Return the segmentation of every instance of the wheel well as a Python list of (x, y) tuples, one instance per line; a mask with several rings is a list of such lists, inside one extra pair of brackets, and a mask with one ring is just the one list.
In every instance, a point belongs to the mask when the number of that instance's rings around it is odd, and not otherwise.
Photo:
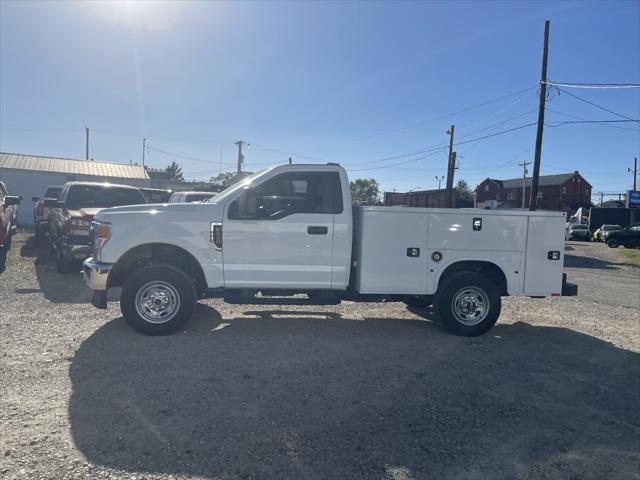
[(504, 296), (508, 295), (507, 288), (507, 281), (504, 273), (500, 267), (493, 263), (485, 261), (460, 261), (454, 263), (447, 267), (441, 275), (438, 284), (438, 288), (446, 278), (448, 276), (454, 273), (462, 271), (471, 271), (483, 274), (492, 279), (498, 287), (501, 295)]
[(122, 286), (128, 277), (137, 270), (146, 266), (160, 264), (171, 265), (179, 269), (189, 276), (194, 281), (198, 295), (204, 295), (207, 291), (207, 285), (204, 273), (199, 262), (188, 251), (174, 245), (158, 243), (141, 245), (133, 248), (122, 255), (113, 268), (109, 276), (109, 287)]

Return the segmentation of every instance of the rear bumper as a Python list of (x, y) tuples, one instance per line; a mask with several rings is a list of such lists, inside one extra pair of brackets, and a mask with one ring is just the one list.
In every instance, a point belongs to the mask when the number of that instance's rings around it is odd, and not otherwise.
[(566, 273), (563, 273), (562, 287), (561, 296), (577, 296), (578, 292), (578, 288), (577, 284), (567, 282), (567, 277)]

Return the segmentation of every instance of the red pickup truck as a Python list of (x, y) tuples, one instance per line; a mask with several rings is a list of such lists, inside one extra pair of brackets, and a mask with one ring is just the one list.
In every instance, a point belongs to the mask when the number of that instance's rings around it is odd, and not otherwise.
[(13, 207), (20, 204), (20, 196), (14, 196), (4, 194), (4, 189), (0, 189), (0, 249), (5, 250), (9, 248), (12, 234), (15, 227), (13, 224)]
[(81, 182), (68, 182), (64, 186), (58, 199), (47, 198), (43, 202), (43, 208), (50, 208), (49, 222), (49, 239), (51, 250), (56, 253), (58, 273), (69, 273), (80, 270), (80, 262), (89, 256), (91, 246), (89, 234), (90, 225), (96, 213), (102, 209), (119, 206), (142, 204), (147, 204), (146, 199), (139, 189), (131, 186), (103, 183)]

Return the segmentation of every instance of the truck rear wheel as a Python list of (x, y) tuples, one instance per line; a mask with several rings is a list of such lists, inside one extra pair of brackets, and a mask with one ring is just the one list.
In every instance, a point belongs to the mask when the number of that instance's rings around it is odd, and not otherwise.
[(165, 335), (176, 332), (184, 326), (191, 317), (196, 303), (196, 299), (194, 287), (192, 280), (180, 270), (172, 266), (158, 265), (152, 265), (137, 271), (124, 283), (120, 304), (123, 315), (126, 320), (135, 330), (147, 335)]
[(445, 326), (448, 330), (455, 334), (465, 336), (478, 336), (488, 331), (496, 322), (500, 314), (501, 306), (501, 299), (499, 289), (489, 276), (480, 273), (468, 271), (455, 273), (445, 279), (439, 288), (434, 301), (434, 309), (435, 315)]
[(620, 244), (618, 240), (614, 238), (608, 238), (606, 244), (611, 248), (618, 248)]

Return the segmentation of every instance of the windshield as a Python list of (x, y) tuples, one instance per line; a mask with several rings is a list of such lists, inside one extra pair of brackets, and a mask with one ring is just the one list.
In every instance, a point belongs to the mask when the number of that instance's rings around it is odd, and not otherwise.
[(77, 210), (83, 208), (105, 208), (119, 206), (141, 204), (145, 204), (146, 200), (139, 190), (126, 188), (118, 188), (95, 185), (76, 185), (70, 189), (66, 201), (66, 208), (73, 210)]
[(604, 225), (602, 229), (602, 230), (606, 231), (619, 230), (623, 227), (621, 227), (617, 225)]
[(45, 193), (45, 198), (58, 198), (60, 193), (62, 189), (61, 187), (55, 187), (53, 188), (48, 188), (46, 192)]
[(229, 187), (225, 190), (217, 195), (213, 197), (209, 200), (209, 203), (216, 203), (227, 198), (239, 190), (248, 185), (258, 178), (271, 171), (273, 167), (269, 167), (252, 174), (248, 176), (241, 181)]

